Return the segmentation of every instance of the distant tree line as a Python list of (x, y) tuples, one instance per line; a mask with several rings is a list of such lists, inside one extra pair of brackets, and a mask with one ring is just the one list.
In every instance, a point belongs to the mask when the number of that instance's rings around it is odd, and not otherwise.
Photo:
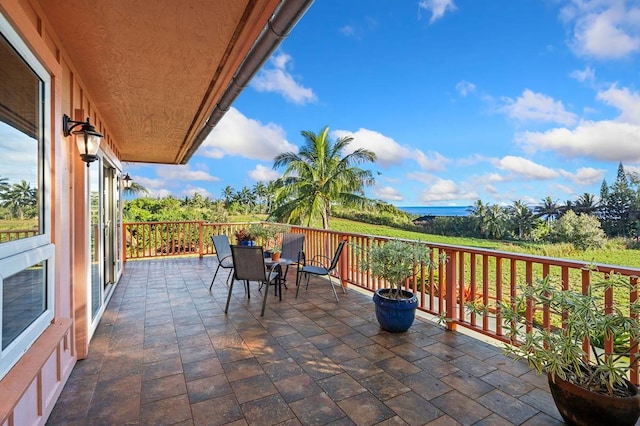
[(470, 209), (468, 217), (435, 218), (422, 224), (422, 229), (426, 232), (445, 235), (541, 242), (569, 242), (579, 249), (604, 246), (607, 237), (622, 237), (632, 240), (634, 246), (640, 234), (640, 177), (635, 173), (626, 173), (622, 164), (619, 164), (615, 182), (610, 186), (603, 180), (599, 197), (585, 192), (574, 200), (570, 200), (560, 203), (548, 196), (541, 200), (540, 204), (532, 207), (519, 200), (508, 206), (493, 205), (477, 200)]

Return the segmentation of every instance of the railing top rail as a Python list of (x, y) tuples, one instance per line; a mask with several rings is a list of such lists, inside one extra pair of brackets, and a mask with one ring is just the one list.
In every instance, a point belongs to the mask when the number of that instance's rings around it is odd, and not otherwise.
[(474, 247), (430, 242), (425, 240), (419, 240), (371, 235), (367, 234), (359, 234), (336, 231), (318, 229), (315, 231), (321, 231), (329, 233), (361, 238), (363, 237), (379, 241), (397, 240), (425, 244), (432, 248), (445, 251), (457, 251), (501, 258), (515, 259), (540, 264), (547, 264), (578, 269), (590, 267), (597, 271), (604, 272), (615, 272), (627, 276), (631, 276), (640, 277), (640, 268), (631, 267), (563, 258), (558, 258), (532, 254), (504, 251), (492, 249), (487, 249)]
[(249, 225), (253, 223), (262, 223), (258, 221), (252, 222), (226, 222), (222, 223), (218, 222), (212, 222), (196, 220), (184, 220), (182, 221), (156, 221), (134, 222), (123, 222), (124, 225), (143, 225), (141, 224), (148, 225), (166, 224), (185, 223), (202, 223), (206, 225)]

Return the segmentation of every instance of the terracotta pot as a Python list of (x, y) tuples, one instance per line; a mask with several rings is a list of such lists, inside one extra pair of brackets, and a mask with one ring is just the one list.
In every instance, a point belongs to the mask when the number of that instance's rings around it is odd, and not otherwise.
[(272, 251), (271, 256), (272, 261), (276, 262), (280, 260), (281, 254), (280, 252), (273, 252)]
[(608, 425), (617, 425), (622, 426), (627, 425), (634, 426), (640, 415), (640, 398), (637, 387), (628, 381), (627, 386), (635, 395), (630, 397), (615, 397), (593, 392), (566, 381), (557, 376), (554, 383), (550, 375), (548, 375), (549, 387), (555, 403), (565, 422), (569, 425), (583, 426)]

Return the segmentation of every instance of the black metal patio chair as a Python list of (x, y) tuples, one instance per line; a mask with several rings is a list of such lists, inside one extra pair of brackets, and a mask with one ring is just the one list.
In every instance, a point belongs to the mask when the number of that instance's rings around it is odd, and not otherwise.
[(301, 268), (297, 277), (296, 286), (296, 298), (297, 298), (300, 286), (300, 277), (304, 274), (306, 274), (306, 287), (308, 290), (309, 281), (311, 275), (322, 276), (327, 276), (337, 302), (339, 302), (338, 296), (336, 292), (332, 278), (332, 274), (335, 270), (338, 274), (338, 283), (345, 294), (346, 291), (341, 282), (342, 281), (337, 266), (345, 244), (346, 244), (346, 240), (342, 240), (338, 245), (332, 259), (322, 255), (317, 255), (312, 258), (309, 264), (305, 265)]
[(261, 316), (264, 316), (267, 298), (269, 291), (269, 285), (274, 285), (276, 294), (279, 295), (279, 299), (282, 300), (281, 281), (282, 270), (280, 263), (275, 263), (268, 270), (265, 266), (264, 254), (261, 246), (239, 246), (233, 245), (231, 250), (234, 268), (233, 277), (229, 286), (229, 291), (224, 313), (228, 313), (234, 282), (238, 280), (244, 281), (249, 300), (250, 296), (249, 282), (256, 281), (265, 286), (264, 296), (262, 305)]
[(221, 268), (230, 270), (226, 280), (228, 286), (228, 282), (232, 275), (234, 266), (233, 263), (231, 250), (229, 240), (227, 235), (212, 235), (211, 238), (213, 243), (217, 258), (218, 264), (211, 283), (209, 290), (211, 291), (216, 277), (219, 270)]
[(289, 266), (296, 265), (296, 284), (298, 281), (298, 277), (300, 270), (306, 263), (305, 258), (304, 247), (305, 235), (298, 233), (284, 233), (282, 239), (281, 257), (279, 263), (285, 267), (285, 270), (283, 274), (283, 282), (286, 287), (286, 278), (289, 270)]

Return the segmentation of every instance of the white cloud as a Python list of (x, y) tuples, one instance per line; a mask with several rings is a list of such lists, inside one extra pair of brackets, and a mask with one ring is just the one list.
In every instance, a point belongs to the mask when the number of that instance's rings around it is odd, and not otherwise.
[(346, 130), (339, 130), (331, 131), (331, 137), (336, 138), (351, 136), (354, 139), (348, 147), (353, 150), (363, 148), (373, 151), (377, 158), (376, 163), (384, 167), (396, 166), (402, 163), (406, 160), (415, 160), (423, 170), (430, 171), (440, 171), (445, 169), (445, 166), (451, 161), (439, 153), (432, 151), (425, 153), (418, 149), (414, 149), (398, 144), (395, 140), (376, 131), (362, 128), (355, 132), (351, 132)]
[(297, 152), (299, 147), (288, 142), (281, 127), (273, 123), (263, 124), (256, 120), (247, 118), (236, 109), (231, 107), (203, 143), (197, 153), (206, 157), (217, 159), (223, 158), (226, 154), (264, 161), (272, 161), (276, 155), (285, 152)]
[(182, 194), (186, 196), (193, 197), (196, 193), (206, 198), (208, 198), (213, 199), (214, 197), (207, 189), (200, 187), (188, 186), (187, 188), (182, 191)]
[(456, 89), (461, 96), (465, 97), (469, 94), (475, 92), (476, 88), (475, 84), (464, 80), (459, 82), (456, 85)]
[(251, 85), (254, 89), (260, 92), (273, 92), (281, 94), (285, 99), (294, 103), (303, 105), (307, 103), (316, 101), (317, 97), (312, 89), (306, 88), (299, 84), (291, 74), (287, 70), (287, 65), (291, 60), (291, 56), (284, 53), (280, 53), (271, 58), (269, 64), (272, 68), (264, 67), (252, 80)]
[(351, 132), (346, 130), (337, 130), (331, 131), (331, 137), (338, 138), (349, 136), (353, 137), (353, 140), (348, 147), (353, 150), (360, 148), (364, 148), (374, 152), (377, 158), (376, 162), (384, 167), (401, 164), (406, 159), (411, 157), (411, 150), (399, 144), (393, 139), (375, 131), (362, 128), (355, 132)]
[(595, 80), (595, 71), (592, 67), (588, 66), (583, 70), (575, 70), (570, 73), (569, 76), (574, 79), (580, 82), (586, 82), (592, 84)]
[(442, 171), (446, 169), (446, 165), (451, 161), (440, 154), (441, 153), (430, 151), (425, 154), (421, 150), (417, 149), (413, 152), (413, 157), (423, 170), (430, 171), (430, 172), (437, 171)]
[(576, 194), (576, 191), (571, 187), (566, 185), (560, 184), (555, 184), (554, 187), (561, 192), (562, 192), (565, 194), (570, 195), (572, 196)]
[(133, 181), (139, 184), (145, 188), (150, 191), (159, 189), (165, 186), (166, 181), (164, 179), (156, 178), (148, 178), (150, 177), (131, 175)]
[(419, 9), (424, 9), (431, 13), (430, 24), (443, 17), (447, 10), (452, 11), (457, 10), (453, 0), (421, 0), (419, 4)]
[(597, 95), (597, 99), (601, 100), (607, 104), (620, 110), (621, 114), (617, 119), (617, 121), (625, 122), (640, 125), (640, 94), (637, 92), (630, 92), (629, 89), (625, 88), (618, 89), (614, 84), (610, 88), (604, 91), (600, 91)]
[(474, 165), (478, 164), (482, 162), (490, 162), (491, 158), (484, 156), (480, 154), (472, 154), (467, 157), (461, 158), (456, 161), (456, 164), (459, 166), (465, 167)]
[(436, 202), (458, 200), (474, 200), (478, 198), (477, 193), (472, 191), (466, 191), (461, 188), (452, 180), (438, 179), (433, 185), (432, 185), (424, 190), (421, 195), (420, 200), (427, 203)]
[(198, 181), (215, 182), (220, 181), (220, 179), (203, 170), (192, 170), (189, 165), (159, 165), (155, 166), (155, 176), (160, 176), (163, 182), (170, 181)]
[(572, 173), (564, 170), (560, 170), (560, 174), (565, 177), (569, 179), (577, 184), (584, 186), (591, 185), (601, 182), (604, 177), (606, 170), (592, 168), (590, 167), (579, 168), (575, 173)]
[(499, 192), (497, 188), (493, 185), (488, 184), (484, 186), (485, 191), (486, 191), (494, 195), (495, 196), (499, 194)]
[(354, 27), (350, 25), (345, 25), (339, 29), (339, 32), (346, 36), (355, 36), (356, 31)]
[[(501, 175), (500, 173), (491, 172), (483, 175), (477, 176), (471, 176), (469, 180), (473, 183), (474, 186), (478, 186), (484, 184), (490, 185), (494, 183), (507, 182), (513, 179), (513, 177)], [(500, 160), (494, 160), (496, 162)]]
[(622, 58), (640, 50), (640, 9), (636, 0), (572, 0), (569, 5), (562, 9), (561, 17), (569, 24), (573, 26), (573, 38), (570, 43), (575, 52), (580, 55), (590, 56), (602, 59)]
[(562, 157), (569, 158), (579, 157), (595, 159), (601, 161), (624, 162), (640, 162), (640, 126), (612, 121), (585, 121), (572, 130), (565, 128), (557, 128), (542, 132), (524, 132), (516, 135), (516, 140), (527, 152), (546, 151), (553, 151)]
[(514, 100), (510, 98), (503, 98), (504, 105), (501, 109), (509, 116), (519, 121), (553, 122), (565, 125), (573, 125), (576, 121), (576, 115), (565, 110), (563, 103), (543, 94), (534, 92), (526, 88), (521, 96)]
[(403, 201), (404, 199), (403, 195), (394, 188), (389, 186), (383, 187), (376, 187), (373, 192), (375, 196), (384, 201), (391, 202), (396, 202)]
[(272, 181), (280, 177), (280, 175), (277, 171), (259, 164), (253, 169), (249, 172), (249, 176), (253, 179), (258, 182), (258, 181), (267, 182)]
[(433, 175), (428, 173), (418, 172), (412, 172), (407, 174), (407, 178), (411, 180), (414, 180), (424, 184), (430, 184), (434, 182), (437, 178)]
[(520, 176), (528, 179), (543, 180), (550, 179), (558, 177), (559, 173), (547, 167), (540, 165), (522, 157), (514, 156), (506, 156), (501, 159), (496, 159), (493, 164), (500, 169), (508, 171)]

